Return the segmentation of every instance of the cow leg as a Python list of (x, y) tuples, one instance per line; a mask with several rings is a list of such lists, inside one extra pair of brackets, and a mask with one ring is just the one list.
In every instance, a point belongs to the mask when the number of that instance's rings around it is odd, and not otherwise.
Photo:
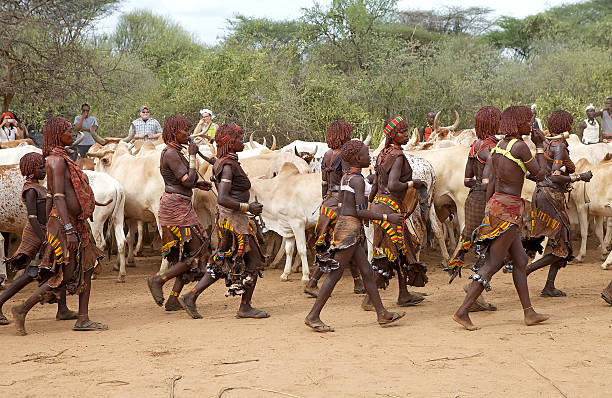
[(600, 260), (604, 261), (605, 260), (607, 255), (606, 248), (604, 242), (603, 220), (603, 216), (595, 216), (594, 219), (594, 224), (595, 234), (598, 239), (600, 243), (600, 253), (601, 255)]
[(5, 258), (5, 241), (4, 237), (2, 233), (0, 233), (0, 285), (2, 289), (4, 287), (5, 281), (7, 277), (7, 272), (5, 262), (4, 264)]
[(601, 269), (605, 270), (612, 269), (612, 267), (610, 267), (612, 264), (612, 252), (610, 252), (605, 260), (601, 265)]
[(134, 244), (136, 229), (136, 220), (128, 220), (128, 233), (126, 237), (128, 247), (127, 266), (135, 266), (134, 251)]
[[(456, 206), (457, 212), (457, 221), (459, 224), (459, 231), (463, 231), (465, 227), (465, 211), (464, 206), (465, 205), (461, 204)], [(457, 203), (456, 200), (455, 203)]]
[(448, 264), (449, 260), (450, 260), (448, 251), (445, 242), (442, 227), (439, 221), (435, 211), (435, 206), (431, 205), (429, 211), (429, 216), (431, 228), (439, 243), (444, 265)]
[(610, 245), (612, 242), (612, 217), (606, 217), (606, 232), (604, 240), (604, 242), (606, 250), (610, 250)]
[(583, 259), (586, 254), (589, 223), (588, 222), (588, 212), (587, 207), (584, 203), (576, 204), (576, 205), (580, 227), (581, 237), (581, 244), (579, 253), (574, 260), (575, 263), (582, 263)]
[(144, 235), (144, 223), (143, 221), (139, 221), (137, 222), (137, 226), (138, 236), (136, 246), (134, 252), (135, 250), (135, 255), (137, 255), (141, 252), (142, 248), (143, 241)]
[(310, 280), (310, 274), (308, 260), (307, 256), (308, 252), (307, 247), (307, 242), (305, 234), (305, 225), (302, 223), (297, 223), (293, 229), (292, 227), (295, 237), (297, 252), (298, 256), (301, 258), (302, 266), (302, 276), (301, 280), (304, 285)]
[(368, 262), (372, 263), (371, 262), (373, 257), (373, 243), (374, 230), (372, 224), (373, 223), (368, 223), (368, 224), (364, 229), (367, 242), (367, 248), (368, 252), (367, 254)]
[(119, 274), (117, 282), (121, 283), (125, 282), (126, 272), (126, 252), (125, 254), (126, 239), (125, 234), (123, 228), (123, 216), (116, 216), (116, 219), (113, 221), (114, 225), (114, 233), (117, 246), (117, 255), (119, 263)]
[(289, 276), (291, 272), (291, 268), (293, 256), (293, 252), (295, 247), (295, 237), (286, 238), (285, 245), (285, 253), (286, 257), (285, 262), (285, 267), (280, 277), (281, 281), (288, 281)]
[(284, 254), (284, 249), (287, 241), (285, 237), (282, 237), (281, 243), (279, 247), (275, 257), (270, 265), (273, 268), (280, 262)]

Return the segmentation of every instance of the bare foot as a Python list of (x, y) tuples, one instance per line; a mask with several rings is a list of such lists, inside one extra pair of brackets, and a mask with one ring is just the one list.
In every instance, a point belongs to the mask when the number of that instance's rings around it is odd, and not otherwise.
[(156, 276), (152, 276), (148, 278), (147, 279), (147, 284), (156, 304), (161, 307), (162, 306), (164, 301), (163, 292), (161, 285), (162, 284), (156, 283)]
[(535, 312), (535, 311), (531, 309), (531, 310), (525, 313), (524, 319), (524, 323), (528, 326), (532, 326), (545, 321), (549, 319), (551, 315), (547, 314), (539, 314)]
[(251, 309), (245, 310), (241, 309), (238, 311), (236, 316), (239, 318), (256, 318), (254, 319), (268, 318), (270, 315), (264, 311), (253, 307), (249, 308)]
[(362, 302), (361, 306), (362, 310), (367, 311), (374, 311), (374, 307), (369, 298), (369, 295), (366, 294), (363, 301)]
[(78, 313), (67, 308), (63, 308), (65, 309), (58, 309), (58, 311), (56, 315), (56, 320), (73, 320), (78, 318)]
[(470, 331), (474, 331), (480, 329), (480, 328), (474, 325), (469, 317), (469, 315), (461, 316), (457, 314), (459, 313), (455, 313), (453, 316), (454, 320), (461, 325), (466, 329)]
[[(8, 325), (10, 323), (8, 319), (3, 313), (1, 307), (0, 308), (0, 325)], [(602, 295), (603, 297), (603, 294)]]
[(406, 306), (412, 306), (416, 305), (420, 303), (424, 300), (424, 296), (420, 295), (414, 295), (409, 292), (405, 292), (407, 293), (400, 293), (397, 303), (398, 305), (403, 307)]
[(180, 304), (190, 316), (194, 319), (200, 319), (203, 317), (197, 310), (193, 296), (190, 292), (181, 296), (178, 300)]
[(21, 312), (21, 306), (17, 306), (19, 307), (14, 307), (12, 308), (12, 312), (15, 324), (16, 330), (18, 335), (23, 336), (27, 335), (27, 333), (25, 329), (25, 321), (26, 313)]

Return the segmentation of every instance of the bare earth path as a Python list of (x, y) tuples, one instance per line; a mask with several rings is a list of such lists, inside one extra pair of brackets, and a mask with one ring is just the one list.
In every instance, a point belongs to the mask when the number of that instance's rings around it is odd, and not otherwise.
[[(2, 345), (0, 397), (64, 397), (93, 396), (116, 397), (169, 397), (172, 376), (182, 377), (175, 382), (175, 397), (217, 397), (224, 387), (258, 387), (224, 391), (222, 397), (539, 397), (604, 397), (612, 395), (612, 379), (608, 378), (612, 367), (612, 308), (598, 297), (612, 276), (612, 272), (601, 271), (593, 249), (584, 265), (571, 265), (559, 273), (558, 287), (568, 292), (567, 298), (539, 298), (547, 270), (540, 271), (529, 279), (535, 309), (552, 314), (551, 319), (540, 326), (526, 327), (510, 275), (500, 273), (493, 281), (489, 300), (498, 306), (499, 311), (472, 314), (473, 321), (483, 329), (468, 333), (450, 319), (463, 297), (464, 278), (448, 286), (447, 275), (434, 265), (439, 259), (426, 256), (430, 271), (430, 284), (419, 290), (430, 294), (422, 305), (407, 309), (407, 317), (397, 326), (382, 329), (376, 324), (374, 314), (359, 310), (361, 297), (353, 294), (350, 274), (344, 276), (321, 317), (336, 328), (336, 333), (315, 334), (302, 323), (313, 301), (302, 294), (298, 274), (288, 283), (279, 282), (280, 270), (268, 270), (255, 293), (254, 304), (271, 313), (271, 319), (243, 320), (234, 318), (239, 299), (223, 297), (224, 287), (220, 282), (200, 297), (199, 308), (205, 319), (192, 321), (183, 311), (168, 313), (157, 307), (148, 293), (144, 276), (154, 273), (159, 257), (138, 258), (137, 268), (130, 268), (126, 284), (117, 284), (108, 264), (93, 286), (91, 318), (109, 324), (110, 331), (81, 333), (71, 331), (72, 321), (56, 322), (54, 305), (36, 306), (27, 319), (28, 336), (16, 337), (13, 324), (0, 327)], [(394, 284), (382, 294), (384, 302), (393, 309), (398, 287)], [(72, 310), (77, 308), (76, 297), (68, 297)], [(34, 286), (15, 298), (22, 302)], [(5, 304), (5, 314), (9, 314), (14, 301)]]

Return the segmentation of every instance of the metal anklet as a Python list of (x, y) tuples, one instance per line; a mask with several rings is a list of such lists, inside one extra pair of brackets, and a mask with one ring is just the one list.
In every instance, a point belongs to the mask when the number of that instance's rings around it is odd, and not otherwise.
[(469, 279), (471, 279), (483, 285), (484, 288), (487, 292), (491, 290), (491, 287), (488, 281), (480, 276), (479, 274), (473, 274), (469, 276)]

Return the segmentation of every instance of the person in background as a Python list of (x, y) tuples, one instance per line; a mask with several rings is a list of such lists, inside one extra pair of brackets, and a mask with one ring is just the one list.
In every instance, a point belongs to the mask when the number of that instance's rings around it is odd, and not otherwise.
[(582, 142), (585, 144), (593, 144), (599, 142), (600, 135), (600, 131), (599, 124), (595, 118), (596, 113), (595, 108), (593, 104), (589, 104), (585, 110), (587, 118), (582, 121), (579, 125), (578, 129), (582, 138)]
[(434, 130), (433, 125), (435, 117), (435, 115), (433, 112), (429, 112), (426, 116), (426, 120), (424, 125), (419, 129), (419, 142), (424, 142), (428, 141), (431, 134)]
[(128, 136), (123, 140), (128, 142), (134, 139), (140, 141), (156, 141), (162, 134), (162, 127), (156, 119), (150, 117), (150, 112), (148, 106), (140, 106), (140, 117), (132, 122), (130, 127)]
[(543, 130), (541, 119), (537, 118), (537, 106), (536, 104), (532, 104), (530, 110), (531, 108), (532, 116), (532, 120), (531, 122), (534, 128), (539, 128), (537, 129)]
[(77, 152), (81, 158), (85, 158), (89, 149), (94, 143), (94, 136), (97, 136), (96, 131), (98, 127), (98, 120), (93, 116), (89, 116), (90, 106), (85, 102), (81, 107), (81, 115), (76, 116), (74, 120), (74, 131), (81, 133), (83, 137), (77, 138)]
[(18, 128), (18, 123), (13, 113), (9, 112), (4, 112), (0, 117), (0, 142), (7, 142), (12, 141), (23, 138), (23, 133), (19, 127)]
[(202, 135), (210, 137), (214, 139), (218, 125), (212, 121), (216, 117), (211, 110), (207, 109), (200, 109), (201, 118), (194, 130), (194, 135), (198, 134), (203, 133)]
[(602, 119), (601, 123), (602, 137), (602, 142), (607, 143), (612, 143), (612, 96), (605, 99), (604, 108), (599, 111), (595, 113), (594, 117), (600, 116)]

